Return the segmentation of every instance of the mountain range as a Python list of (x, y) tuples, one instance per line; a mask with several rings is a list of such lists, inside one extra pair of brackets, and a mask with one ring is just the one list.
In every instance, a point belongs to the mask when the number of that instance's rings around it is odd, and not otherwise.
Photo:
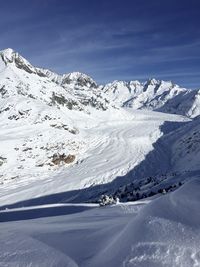
[[(85, 74), (77, 72), (61, 75), (55, 73), (49, 70), (32, 66), (28, 61), (12, 49), (7, 49), (0, 52), (1, 62), (1, 93), (2, 97), (11, 96), (12, 94), (25, 95), (29, 97), (44, 99), (46, 94), (51, 95), (48, 97), (52, 98), (52, 94), (58, 94), (72, 102), (72, 100), (77, 101), (76, 105), (77, 105), (79, 109), (80, 102), (85, 106), (92, 106), (98, 109), (99, 108), (106, 109), (108, 103), (117, 107), (130, 107), (135, 110), (138, 109), (146, 109), (187, 116), (193, 118), (199, 115), (200, 109), (199, 111), (200, 99), (199, 101), (200, 90), (194, 90), (183, 88), (170, 81), (162, 81), (154, 79), (150, 79), (146, 82), (132, 81), (128, 82), (124, 81), (114, 81), (111, 83), (104, 85), (98, 85), (92, 78)], [(32, 78), (39, 88), (33, 92)], [(48, 90), (44, 90), (49, 87), (51, 87), (51, 91)], [(16, 86), (17, 90), (13, 90)], [(6, 91), (4, 89), (6, 85)], [(13, 88), (12, 90), (8, 87)]]

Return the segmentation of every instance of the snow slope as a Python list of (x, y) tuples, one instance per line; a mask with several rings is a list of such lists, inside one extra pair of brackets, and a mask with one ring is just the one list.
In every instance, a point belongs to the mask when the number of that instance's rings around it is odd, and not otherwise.
[[(82, 113), (82, 115), (78, 114), (76, 120), (74, 115), (74, 123), (75, 127), (79, 127), (79, 134), (75, 135), (59, 129), (53, 129), (50, 133), (49, 128), (45, 125), (33, 128), (35, 132), (32, 133), (23, 126), (23, 132), (20, 136), (21, 142), (18, 146), (17, 156), (23, 159), (20, 163), (24, 169), (18, 171), (18, 161), (12, 159), (12, 165), (9, 165), (9, 161), (3, 164), (1, 169), (3, 177), (0, 194), (2, 205), (9, 204), (20, 201), (50, 194), (88, 188), (103, 184), (108, 184), (116, 179), (116, 177), (122, 177), (115, 186), (116, 188), (121, 184), (128, 182), (123, 176), (140, 164), (143, 161), (150, 151), (154, 150), (153, 144), (163, 135), (162, 129), (160, 127), (166, 120), (170, 121), (184, 122), (185, 118), (178, 116), (155, 112), (150, 112), (126, 110), (122, 111), (116, 110), (115, 114), (111, 111), (100, 112), (96, 110), (95, 117)], [(52, 157), (56, 150), (67, 154), (67, 151), (76, 155), (77, 159), (76, 164), (67, 167), (63, 166), (48, 166), (49, 161), (48, 156)], [(59, 148), (57, 140), (57, 147), (51, 149), (44, 152), (41, 146), (55, 144), (56, 136), (58, 140), (65, 138), (67, 140), (67, 133), (69, 137), (68, 142), (76, 142), (71, 146), (67, 143), (66, 147)], [(14, 136), (10, 135), (13, 142), (9, 142), (11, 152), (16, 144), (16, 135), (14, 131)], [(2, 154), (4, 158), (8, 157), (6, 153), (12, 153), (5, 148)], [(4, 136), (7, 130), (6, 128), (2, 133), (2, 145), (5, 144)], [(40, 162), (44, 163), (44, 156), (48, 160), (42, 167), (37, 164)], [(13, 181), (12, 177), (19, 173), (22, 174)], [(31, 133), (33, 137), (29, 140), (26, 135)], [(35, 153), (38, 153), (37, 162), (34, 157)], [(10, 174), (12, 178), (7, 181)], [(12, 171), (7, 170), (12, 166)], [(75, 144), (80, 147), (77, 150)], [(31, 158), (26, 158), (27, 155)], [(130, 177), (131, 181), (134, 178)], [(36, 161), (37, 165), (34, 166)]]
[(180, 188), (179, 190), (151, 201), (143, 201), (126, 204), (121, 204), (109, 207), (99, 208), (94, 205), (73, 204), (41, 207), (29, 209), (8, 210), (1, 212), (0, 217), (1, 240), (0, 245), (1, 250), (0, 257), (1, 266), (18, 266), (23, 267), (27, 266), (74, 267), (104, 266), (115, 267), (172, 267), (198, 267), (200, 264), (200, 231), (199, 227), (200, 221), (199, 213), (200, 189), (200, 181), (195, 179)]
[(172, 165), (174, 170), (183, 171), (183, 170), (188, 171), (198, 171), (199, 169), (200, 146), (200, 118), (198, 117), (190, 123), (185, 125), (185, 126), (174, 133), (170, 136), (170, 139), (175, 139), (175, 141), (172, 147), (172, 154), (173, 152), (172, 161)]

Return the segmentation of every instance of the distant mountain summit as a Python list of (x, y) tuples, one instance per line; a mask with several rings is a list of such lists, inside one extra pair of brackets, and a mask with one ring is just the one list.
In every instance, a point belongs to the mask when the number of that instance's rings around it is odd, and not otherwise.
[(89, 76), (85, 74), (78, 72), (74, 72), (67, 74), (63, 75), (62, 82), (61, 84), (63, 85), (72, 84), (75, 86), (81, 87), (96, 88), (98, 87), (95, 81)]
[(135, 109), (142, 109), (159, 111), (167, 113), (178, 114), (187, 116), (192, 118), (198, 116), (200, 113), (200, 90), (194, 90), (183, 88), (177, 85), (170, 81), (165, 81), (153, 79), (149, 79), (149, 80), (143, 83), (136, 81), (124, 82), (126, 81), (115, 81), (104, 86), (103, 90), (108, 100), (113, 102), (119, 106), (123, 107), (127, 107)]

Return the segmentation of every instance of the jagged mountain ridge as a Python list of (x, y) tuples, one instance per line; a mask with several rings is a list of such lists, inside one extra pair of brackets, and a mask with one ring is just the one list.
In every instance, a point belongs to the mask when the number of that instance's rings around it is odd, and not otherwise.
[(34, 99), (44, 103), (48, 105), (55, 105), (60, 106), (61, 104), (69, 108), (74, 108), (78, 110), (82, 110), (85, 108), (77, 100), (74, 96), (56, 84), (52, 82), (38, 69), (34, 67), (27, 61), (17, 53), (10, 49), (8, 49), (0, 53), (0, 90), (1, 98), (4, 99), (12, 97), (25, 97), (29, 99)]
[[(84, 109), (83, 107), (79, 107), (79, 104), (85, 106), (91, 106), (96, 108), (106, 110), (108, 106), (123, 107), (129, 107), (135, 109), (145, 109), (156, 110), (168, 113), (184, 115), (192, 118), (198, 116), (200, 113), (200, 91), (183, 88), (169, 81), (161, 81), (153, 79), (150, 79), (146, 82), (132, 81), (128, 82), (122, 81), (115, 81), (100, 87), (92, 78), (85, 74), (77, 72), (61, 75), (55, 73), (49, 70), (36, 67), (34, 67), (25, 59), (16, 52), (11, 49), (7, 49), (0, 52), (1, 60), (0, 66), (1, 72), (6, 70), (7, 67), (25, 71), (22, 76), (25, 76), (25, 73), (39, 76), (41, 81), (44, 83), (44, 79), (48, 77), (48, 82), (52, 82), (58, 86), (62, 92), (58, 97), (54, 97), (57, 101), (62, 103), (67, 92), (69, 99), (69, 97), (75, 101), (75, 106), (78, 106), (78, 109)], [(1, 80), (1, 93), (5, 98), (5, 86), (9, 87), (7, 83)], [(21, 81), (22, 83), (20, 86), (20, 80), (23, 77), (15, 77), (18, 81), (18, 87), (24, 87), (22, 86), (28, 82)], [(52, 87), (51, 94), (55, 93), (56, 89), (55, 85), (51, 84)], [(49, 90), (44, 91), (46, 85), (42, 85), (43, 90), (43, 94), (49, 94)], [(40, 96), (40, 98), (44, 98), (44, 96)]]
[[(75, 95), (79, 93), (77, 89), (83, 92), (90, 90), (98, 91), (99, 95), (105, 99), (113, 105), (117, 107), (127, 107), (135, 109), (143, 109), (159, 111), (167, 113), (184, 115), (193, 118), (200, 114), (200, 90), (194, 90), (183, 88), (176, 84), (171, 81), (166, 81), (151, 79), (145, 82), (135, 81), (114, 81), (105, 85), (98, 86), (96, 82), (91, 78), (84, 74), (77, 72), (69, 74), (61, 75), (60, 76), (54, 73), (48, 71), (47, 73), (48, 77), (55, 81), (56, 76), (56, 83), (58, 83), (64, 87), (68, 85), (72, 87), (72, 91), (75, 88), (73, 92)], [(65, 77), (74, 77), (72, 78), (68, 78), (66, 83), (62, 81), (65, 81)], [(98, 87), (101, 90), (97, 90)]]
[[(65, 106), (69, 109), (82, 110), (88, 111), (86, 106), (91, 106), (96, 108), (105, 109), (107, 108), (107, 101), (102, 99), (98, 91), (90, 90), (89, 89), (87, 93), (84, 89), (84, 94), (82, 98), (77, 97), (73, 91), (74, 90), (78, 91), (81, 86), (78, 87), (76, 83), (74, 83), (74, 79), (71, 79), (72, 75), (63, 75), (62, 80), (59, 75), (55, 74), (51, 71), (33, 67), (30, 63), (16, 52), (11, 49), (7, 49), (0, 52), (0, 70), (1, 74), (0, 83), (0, 91), (2, 98), (4, 98), (15, 95), (25, 95), (31, 98), (35, 99), (39, 99), (50, 105)], [(93, 86), (97, 87), (90, 77), (80, 74), (76, 81), (80, 83), (80, 81), (85, 82), (85, 89), (88, 89), (88, 83), (86, 83), (87, 79), (92, 82)], [(72, 82), (71, 84), (68, 84), (68, 80)], [(83, 101), (85, 99), (88, 101)]]
[[(84, 74), (76, 72), (74, 73), (62, 75), (58, 75), (47, 70), (46, 74), (51, 80), (65, 87), (67, 84), (73, 88), (72, 90), (75, 95), (80, 93), (77, 90), (84, 92), (88, 90), (98, 91), (99, 95), (105, 99), (113, 105), (119, 107), (127, 107), (135, 109), (143, 109), (159, 111), (167, 113), (184, 115), (193, 118), (200, 114), (200, 90), (194, 90), (183, 88), (176, 84), (171, 81), (166, 81), (151, 79), (145, 82), (135, 81), (114, 81), (105, 85), (98, 86), (96, 82), (91, 78)], [(68, 77), (66, 82), (66, 77)], [(74, 87), (76, 89), (73, 91)], [(100, 90), (96, 89), (99, 88)]]
[(200, 113), (200, 99), (199, 90), (194, 90), (182, 88), (175, 84), (170, 81), (162, 81), (151, 79), (144, 83), (137, 81), (123, 82), (125, 81), (115, 81), (112, 83), (108, 84), (103, 87), (103, 90), (106, 94), (109, 100), (114, 102), (123, 107), (129, 107), (135, 109), (143, 109), (159, 111), (174, 114), (178, 114), (187, 116), (192, 118), (198, 116)]
[(37, 69), (49, 78), (49, 79), (65, 89), (66, 90), (75, 96), (83, 105), (88, 106), (88, 105), (98, 109), (102, 109), (104, 110), (108, 108), (109, 101), (104, 97), (103, 98), (103, 93), (99, 87), (93, 79), (87, 75), (79, 72), (75, 72), (61, 75), (55, 73), (49, 70), (45, 69), (41, 69), (37, 68)]

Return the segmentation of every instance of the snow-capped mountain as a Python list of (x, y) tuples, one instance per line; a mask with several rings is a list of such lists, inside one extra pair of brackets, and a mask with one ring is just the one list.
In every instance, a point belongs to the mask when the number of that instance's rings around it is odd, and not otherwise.
[(134, 109), (138, 109), (157, 110), (163, 112), (175, 114), (185, 115), (192, 118), (198, 116), (200, 113), (200, 97), (199, 90), (193, 90), (182, 88), (175, 84), (170, 81), (162, 81), (151, 79), (144, 83), (137, 81), (123, 82), (125, 81), (115, 81), (112, 83), (108, 84), (103, 87), (103, 91), (105, 92), (108, 99), (114, 101), (118, 105), (124, 107), (130, 107)]
[(71, 94), (72, 94), (85, 106), (89, 106), (104, 110), (108, 108), (108, 105), (109, 101), (105, 98), (107, 97), (103, 97), (103, 93), (96, 83), (92, 78), (85, 74), (78, 72), (68, 73), (70, 74), (59, 75), (48, 70), (42, 69), (37, 68), (37, 69), (49, 78), (49, 79), (62, 87)]
[(81, 87), (96, 88), (98, 87), (96, 83), (92, 78), (85, 74), (78, 72), (72, 72), (74, 73), (65, 74), (63, 75), (61, 84), (64, 86), (65, 85), (69, 84), (73, 84), (75, 88), (76, 87)]
[[(143, 83), (136, 81), (124, 82), (126, 81), (115, 81), (104, 86), (98, 86), (96, 82), (90, 77), (82, 73), (77, 72), (61, 75), (55, 73), (49, 70), (32, 66), (29, 62), (16, 52), (11, 49), (7, 49), (0, 52), (1, 64), (0, 62), (1, 74), (1, 94), (4, 98), (9, 94), (16, 94), (27, 95), (33, 98), (38, 98), (51, 104), (54, 103), (68, 106), (69, 108), (80, 109), (86, 109), (82, 106), (87, 106), (105, 110), (110, 106), (121, 107), (130, 107), (134, 109), (138, 109), (157, 110), (163, 112), (184, 115), (192, 118), (200, 115), (200, 95), (199, 90), (192, 90), (180, 87), (170, 81), (162, 81), (151, 79)], [(35, 90), (33, 84), (37, 85)]]
[(2, 99), (6, 99), (10, 97), (25, 97), (27, 100), (34, 99), (44, 103), (50, 106), (52, 105), (63, 106), (69, 109), (83, 110), (84, 108), (78, 100), (71, 94), (56, 84), (50, 81), (38, 68), (34, 68), (27, 60), (22, 57), (17, 53), (10, 49), (6, 49), (0, 53), (0, 93)]
[(98, 109), (106, 110), (108, 106), (109, 102), (103, 94), (102, 90), (101, 90), (93, 79), (87, 75), (78, 72), (74, 72), (72, 73), (66, 74), (62, 76), (62, 80), (60, 85), (67, 90), (71, 90), (70, 91), (73, 95), (77, 97), (77, 98), (82, 104), (87, 106), (88, 105), (94, 107)]

